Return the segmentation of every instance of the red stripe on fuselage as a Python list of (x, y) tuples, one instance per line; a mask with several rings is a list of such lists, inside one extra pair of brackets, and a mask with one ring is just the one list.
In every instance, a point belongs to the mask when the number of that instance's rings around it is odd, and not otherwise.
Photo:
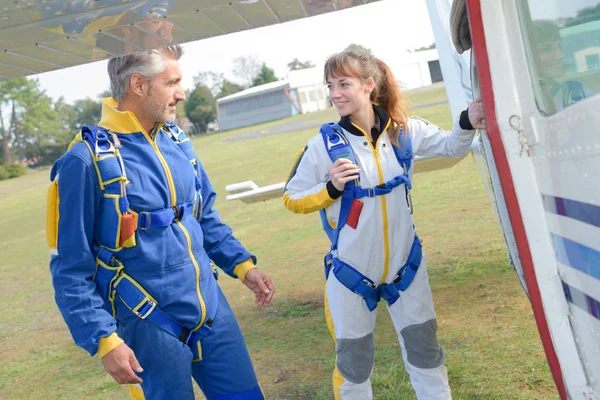
[(567, 399), (561, 368), (553, 344), (546, 319), (526, 233), (522, 220), (521, 211), (518, 202), (507, 157), (500, 134), (500, 130), (496, 119), (494, 95), (485, 36), (482, 20), (480, 0), (467, 0), (473, 49), (477, 67), (486, 120), (487, 130), (495, 160), (504, 196), (526, 281), (535, 318), (551, 371), (561, 399)]

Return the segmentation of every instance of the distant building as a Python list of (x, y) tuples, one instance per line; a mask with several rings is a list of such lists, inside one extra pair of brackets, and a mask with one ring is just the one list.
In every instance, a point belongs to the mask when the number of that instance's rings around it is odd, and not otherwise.
[(404, 90), (417, 88), (430, 85), (434, 83), (443, 81), (438, 52), (435, 48), (429, 50), (425, 50), (410, 52), (393, 52), (387, 53), (384, 60), (390, 67), (396, 79), (400, 82), (401, 86)]
[(296, 115), (302, 113), (298, 101), (297, 91), (290, 89), (290, 85), (288, 80), (282, 80), (258, 86), (253, 87), (217, 100), (218, 118), (218, 123), (220, 130), (228, 130)]
[(221, 130), (228, 130), (315, 111), (322, 110), (331, 106), (324, 87), (322, 72), (322, 68), (310, 68), (302, 70), (290, 71), (288, 79), (253, 87), (217, 100), (219, 126)]

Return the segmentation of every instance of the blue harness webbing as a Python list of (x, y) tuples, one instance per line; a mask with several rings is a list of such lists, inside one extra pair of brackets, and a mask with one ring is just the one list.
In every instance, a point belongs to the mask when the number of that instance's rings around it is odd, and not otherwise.
[[(99, 292), (106, 301), (110, 302), (113, 316), (115, 315), (114, 300), (116, 296), (137, 316), (142, 319), (148, 319), (190, 347), (194, 360), (200, 357), (197, 342), (210, 332), (218, 300), (218, 291), (214, 293), (213, 309), (208, 311), (206, 321), (198, 330), (193, 330), (180, 323), (157, 307), (157, 302), (130, 276), (124, 272), (124, 267), (113, 255), (120, 249), (106, 244), (106, 237), (112, 245), (112, 238), (120, 236), (115, 232), (118, 228), (113, 219), (102, 215), (102, 224), (113, 230), (100, 238), (100, 249), (97, 255), (98, 266), (95, 278)], [(104, 128), (97, 126), (84, 126), (82, 130), (82, 138), (90, 147), (94, 161), (98, 167), (101, 189), (105, 192), (118, 195), (119, 210), (126, 213), (129, 209), (129, 203), (126, 196), (126, 185), (127, 179), (123, 162), (118, 150), (121, 146), (117, 136)], [(200, 192), (202, 183), (196, 173), (195, 177), (196, 201), (187, 203), (156, 211), (138, 213), (137, 229), (144, 230), (166, 227), (191, 215), (201, 218), (202, 200)], [(194, 166), (198, 161), (190, 141), (174, 123), (164, 124), (164, 129), (183, 152)]]
[[(373, 281), (337, 257), (337, 246), (341, 229), (346, 225), (353, 201), (366, 197), (374, 197), (388, 194), (395, 188), (401, 185), (405, 185), (408, 203), (410, 208), (409, 193), (411, 186), (409, 174), (413, 157), (412, 146), (410, 135), (404, 135), (401, 128), (398, 136), (399, 146), (392, 145), (397, 160), (404, 170), (404, 174), (397, 176), (383, 184), (370, 188), (361, 188), (359, 179), (346, 183), (341, 198), (340, 212), (336, 229), (332, 228), (327, 219), (326, 210), (320, 210), (323, 227), (331, 242), (331, 249), (325, 257), (325, 274), (326, 280), (332, 270), (339, 282), (353, 292), (363, 297), (369, 310), (373, 311), (382, 297), (390, 306), (398, 300), (400, 291), (406, 290), (412, 281), (421, 262), (422, 252), (420, 241), (416, 235), (411, 248), (406, 264), (400, 268), (396, 278), (392, 283), (376, 285)], [(335, 123), (323, 124), (320, 130), (325, 147), (333, 163), (339, 158), (347, 158), (357, 165), (354, 152), (341, 127)]]

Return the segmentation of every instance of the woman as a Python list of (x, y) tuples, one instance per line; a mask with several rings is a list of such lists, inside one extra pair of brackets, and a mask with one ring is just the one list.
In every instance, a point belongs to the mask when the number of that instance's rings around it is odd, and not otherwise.
[(373, 334), (378, 300), (384, 299), (397, 332), (406, 369), (419, 399), (451, 399), (447, 371), (443, 365), (444, 353), (436, 338), (437, 325), (425, 262), (412, 220), (409, 194), (413, 155), (460, 157), (467, 152), (477, 128), (484, 128), (482, 101), (476, 99), (460, 116), (449, 133), (421, 119), (408, 118), (402, 96), (390, 69), (384, 62), (363, 51), (345, 51), (329, 58), (325, 66), (325, 78), (331, 100), (341, 117), (339, 124), (324, 124), (320, 134), (311, 139), (295, 164), (285, 188), (284, 203), (289, 210), (300, 213), (321, 211), (324, 227), (332, 242), (332, 249), (326, 257), (326, 313), (328, 325), (336, 343), (336, 365), (333, 377), (335, 399), (363, 400), (372, 398), (370, 379), (374, 356)]

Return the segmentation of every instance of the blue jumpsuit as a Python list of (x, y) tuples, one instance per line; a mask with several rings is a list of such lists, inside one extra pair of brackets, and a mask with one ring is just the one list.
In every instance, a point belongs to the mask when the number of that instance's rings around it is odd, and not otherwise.
[[(105, 298), (100, 295), (94, 278), (99, 266), (100, 237), (106, 234), (106, 224), (101, 217), (111, 203), (105, 199), (112, 195), (101, 189), (101, 177), (87, 142), (77, 141), (65, 155), (56, 162), (51, 173), (52, 184), (49, 192), (48, 221), (49, 242), (52, 256), (50, 266), (57, 304), (76, 343), (93, 355), (99, 352), (101, 356), (123, 341), (133, 350), (144, 371), (139, 375), (143, 380), (141, 387), (147, 399), (194, 399), (191, 377), (195, 379), (208, 399), (263, 399), (244, 340), (234, 316), (216, 281), (211, 265), (211, 260), (230, 276), (242, 278), (257, 260), (238, 241), (213, 207), (216, 195), (199, 160), (190, 160), (158, 123), (152, 133), (146, 133), (132, 113), (117, 111), (114, 100), (104, 98), (100, 126), (114, 133), (122, 145), (120, 151), (127, 177), (126, 195), (131, 213), (139, 219), (140, 213), (167, 210), (176, 205), (194, 203), (194, 209), (201, 207), (197, 215), (188, 214), (166, 226), (135, 230), (135, 244), (115, 249), (114, 256), (124, 267), (124, 271), (151, 295), (161, 310), (192, 332), (212, 323), (209, 333), (200, 340), (199, 358), (194, 361), (190, 347), (148, 319), (139, 319), (117, 294), (113, 300), (114, 316)], [(201, 184), (200, 194), (195, 183), (195, 170)], [(102, 351), (102, 339), (110, 342), (109, 348)]]

